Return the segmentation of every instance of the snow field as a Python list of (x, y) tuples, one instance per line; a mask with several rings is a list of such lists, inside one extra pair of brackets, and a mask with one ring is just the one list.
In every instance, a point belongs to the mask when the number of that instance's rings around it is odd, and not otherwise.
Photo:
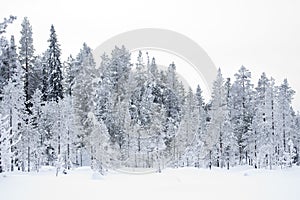
[(70, 171), (67, 175), (61, 174), (56, 178), (54, 168), (43, 168), (40, 173), (32, 172), (28, 174), (20, 173), (15, 173), (1, 174), (0, 181), (0, 200), (54, 200), (69, 199), (73, 200), (92, 199), (127, 199), (136, 200), (141, 199), (145, 200), (160, 199), (204, 199), (257, 200), (261, 199), (280, 200), (284, 199), (295, 200), (299, 200), (298, 187), (300, 183), (300, 168), (296, 167), (291, 169), (277, 170), (272, 171), (266, 170), (257, 170), (247, 167), (238, 167), (229, 171), (218, 169), (214, 169), (210, 171), (206, 169), (187, 168), (177, 169), (165, 169), (162, 174), (156, 173), (138, 175), (126, 174), (114, 171), (109, 171), (105, 176), (95, 173), (87, 167), (83, 167), (75, 170)]

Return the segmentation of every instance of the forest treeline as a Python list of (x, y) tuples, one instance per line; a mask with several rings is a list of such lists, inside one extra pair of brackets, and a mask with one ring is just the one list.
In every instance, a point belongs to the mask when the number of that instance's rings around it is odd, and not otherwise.
[(124, 167), (155, 168), (159, 171), (166, 167), (185, 167), (189, 166), (205, 168), (217, 167), (228, 168), (240, 165), (250, 165), (256, 168), (290, 167), (299, 164), (300, 134), (300, 118), (291, 105), (294, 93), (286, 79), (279, 85), (275, 85), (275, 80), (263, 73), (255, 86), (251, 81), (251, 72), (243, 66), (238, 70), (233, 79), (223, 78), (220, 68), (213, 84), (211, 99), (204, 100), (200, 85), (195, 92), (190, 88), (186, 88), (177, 76), (175, 63), (171, 63), (166, 70), (159, 70), (155, 58), (150, 58), (147, 52), (139, 52), (138, 57), (132, 59), (129, 51), (124, 47), (115, 47), (113, 51), (101, 56), (101, 65), (96, 67), (91, 48), (84, 43), (77, 56), (69, 56), (66, 61), (62, 61), (60, 45), (54, 26), (51, 26), (47, 49), (41, 55), (37, 55), (33, 46), (32, 27), (29, 20), (25, 17), (20, 28), (21, 36), (19, 43), (15, 42), (14, 35), (7, 39), (5, 31), (7, 26), (15, 21), (15, 17), (11, 16), (0, 23), (0, 172), (20, 170), (25, 171), (39, 170), (41, 166), (48, 165), (64, 169), (68, 169), (89, 164), (93, 169), (101, 172), (105, 169)]

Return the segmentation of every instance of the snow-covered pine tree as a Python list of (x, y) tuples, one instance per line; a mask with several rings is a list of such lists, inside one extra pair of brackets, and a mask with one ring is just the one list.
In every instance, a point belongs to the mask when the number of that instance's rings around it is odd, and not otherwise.
[(196, 167), (201, 167), (203, 163), (204, 151), (204, 137), (207, 131), (207, 113), (204, 108), (205, 104), (204, 99), (202, 95), (202, 91), (200, 87), (200, 85), (197, 86), (195, 97), (196, 99), (196, 108), (198, 111), (199, 116), (198, 117), (198, 128), (194, 143), (195, 152), (197, 160), (197, 161), (195, 164)]
[(12, 35), (9, 55), (10, 55), (9, 60), (9, 65), (11, 72), (7, 85), (4, 86), (3, 91), (2, 102), (1, 100), (2, 106), (2, 114), (9, 117), (10, 136), (11, 154), (10, 161), (11, 161), (10, 165), (10, 169), (5, 169), (13, 171), (15, 166), (17, 163), (16, 156), (21, 153), (22, 153), (23, 149), (17, 149), (17, 144), (20, 140), (22, 136), (23, 121), (23, 117), (25, 110), (25, 106), (24, 101), (25, 103), (24, 87), (22, 79), (23, 75), (23, 71), (17, 59), (16, 48), (14, 44), (14, 39)]
[[(138, 87), (141, 87), (149, 81), (151, 81), (147, 79), (151, 77), (152, 76), (148, 77), (150, 75), (147, 72), (149, 71), (150, 73), (150, 66), (146, 67), (146, 66), (143, 60), (143, 56), (142, 51), (139, 51), (138, 57), (137, 58), (137, 62), (135, 64), (136, 66), (135, 79)], [(156, 65), (154, 65), (154, 71)]]
[(300, 157), (299, 153), (300, 149), (300, 133), (299, 135), (300, 131), (300, 115), (299, 111), (298, 111), (294, 118), (295, 122), (295, 124), (294, 131), (296, 132), (295, 137), (295, 144), (294, 144), (296, 152), (294, 153), (296, 153), (295, 158), (295, 162), (297, 165), (298, 167), (300, 164)]
[(44, 56), (40, 55), (36, 56), (34, 58), (33, 68), (32, 66), (31, 71), (28, 77), (29, 79), (28, 84), (29, 82), (29, 86), (28, 86), (30, 90), (31, 96), (35, 93), (36, 89), (42, 90), (43, 84), (43, 70), (44, 64), (46, 67), (46, 60)]
[(267, 78), (265, 73), (263, 73), (260, 78), (256, 90), (254, 99), (255, 103), (255, 108), (251, 131), (249, 131), (250, 134), (248, 138), (248, 151), (250, 155), (252, 162), (249, 163), (254, 165), (255, 168), (260, 167), (264, 167), (268, 165), (272, 168), (273, 162), (273, 157), (275, 148), (274, 141), (274, 112), (274, 102), (275, 98), (274, 91), (274, 81)]
[(61, 140), (63, 127), (62, 126), (62, 113), (60, 102), (61, 101), (57, 102), (54, 100), (50, 100), (52, 101), (43, 102), (41, 120), (41, 127), (43, 130), (43, 140), (45, 151), (45, 157), (44, 164), (46, 165), (53, 166), (57, 164), (58, 159), (61, 154)]
[(160, 77), (158, 76), (159, 74), (159, 73), (157, 65), (154, 57), (153, 57), (150, 64), (148, 66), (149, 69), (148, 70), (150, 71), (150, 75), (152, 79), (152, 80), (156, 80)]
[(72, 56), (73, 55), (70, 55), (67, 60), (68, 61), (64, 62), (63, 73), (64, 80), (63, 84), (64, 86), (65, 94), (68, 95), (72, 96), (73, 94), (73, 90), (75, 78), (78, 74), (77, 67), (78, 62), (77, 64), (76, 58), (75, 60)]
[(49, 80), (48, 82), (49, 74), (50, 70), (49, 70), (47, 62), (48, 62), (49, 55), (49, 51), (45, 51), (41, 57), (41, 58), (38, 63), (41, 67), (42, 71), (41, 72), (41, 85), (42, 99), (45, 103), (48, 99), (48, 94)]
[(25, 73), (24, 76), (24, 80), (26, 107), (28, 113), (31, 114), (30, 107), (33, 106), (29, 103), (31, 98), (35, 90), (34, 89), (36, 88), (31, 88), (31, 86), (30, 82), (32, 78), (30, 77), (34, 75), (33, 69), (35, 61), (34, 55), (34, 51), (32, 33), (32, 26), (31, 26), (27, 17), (25, 17), (21, 25), (22, 26), (20, 43), (19, 52), (19, 59), (20, 63), (23, 68)]
[(8, 18), (4, 18), (3, 22), (0, 23), (0, 93), (2, 93), (3, 88), (7, 83), (9, 79), (10, 73), (11, 75), (11, 70), (9, 67), (9, 47), (10, 47), (9, 43), (5, 37), (3, 35), (6, 31), (7, 26), (12, 23), (16, 18), (15, 16), (11, 16), (7, 19)]
[(131, 70), (130, 55), (129, 51), (123, 46), (121, 48), (117, 47), (113, 50), (111, 54), (111, 59), (106, 55), (102, 55), (102, 61), (101, 65), (102, 73), (102, 78), (101, 82), (100, 87), (97, 92), (97, 117), (99, 117), (103, 120), (107, 127), (112, 142), (118, 145), (121, 151), (123, 145), (125, 141), (124, 124), (118, 122), (124, 121), (124, 114), (118, 112), (121, 105), (125, 102), (125, 103), (130, 101), (126, 99), (127, 93), (127, 88), (126, 88), (129, 76)]
[[(20, 43), (19, 52), (19, 60), (22, 67), (24, 71), (24, 83), (25, 99), (26, 113), (24, 113), (24, 122), (25, 120), (24, 129), (24, 137), (26, 137), (26, 145), (23, 140), (23, 145), (27, 146), (27, 154), (26, 158), (27, 166), (26, 164), (27, 171), (31, 171), (31, 151), (35, 149), (35, 145), (32, 149), (31, 141), (32, 139), (32, 125), (30, 121), (32, 121), (30, 114), (32, 114), (31, 110), (32, 104), (30, 100), (34, 92), (35, 84), (30, 83), (33, 79), (34, 73), (33, 69), (35, 61), (34, 56), (34, 51), (32, 33), (32, 28), (26, 16), (21, 25), (22, 26)], [(33, 88), (30, 87), (33, 86)], [(22, 153), (25, 154), (25, 152)]]
[(238, 155), (239, 153), (239, 164), (245, 164), (249, 162), (249, 158), (248, 153), (246, 149), (248, 145), (244, 142), (247, 140), (247, 134), (250, 129), (252, 121), (253, 115), (253, 86), (251, 83), (251, 72), (242, 66), (239, 70), (235, 75), (236, 79), (231, 88), (231, 121), (234, 131), (236, 137), (238, 142), (239, 150)]
[(182, 118), (175, 138), (176, 142), (175, 149), (173, 153), (174, 155), (172, 156), (176, 156), (176, 152), (178, 152), (178, 156), (176, 160), (178, 159), (180, 163), (180, 166), (195, 166), (196, 161), (197, 163), (197, 158), (194, 147), (196, 139), (198, 134), (199, 126), (199, 111), (197, 108), (196, 103), (196, 99), (190, 87), (187, 94), (187, 95), (185, 99), (185, 103), (183, 107), (183, 113), (184, 113)]
[(97, 83), (99, 84), (96, 88), (95, 102), (96, 102), (95, 115), (96, 113), (97, 118), (102, 120), (106, 123), (109, 118), (113, 103), (112, 102), (112, 90), (113, 84), (110, 80), (110, 71), (109, 66), (111, 65), (111, 61), (108, 55), (104, 53), (101, 57), (101, 62), (100, 66), (101, 72), (101, 80)]
[(175, 91), (177, 87), (178, 81), (176, 71), (176, 66), (174, 62), (170, 64), (168, 68), (166, 77), (167, 79), (167, 86), (171, 89)]
[(63, 79), (61, 70), (62, 66), (60, 59), (61, 54), (60, 45), (58, 44), (57, 35), (53, 25), (51, 25), (50, 34), (50, 39), (47, 41), (50, 43), (49, 45), (47, 61), (47, 65), (48, 71), (47, 75), (48, 75), (47, 96), (47, 100), (49, 101), (53, 100), (57, 102), (61, 99), (63, 98), (63, 92), (62, 79)]
[(109, 136), (108, 131), (103, 121), (102, 120), (98, 121), (94, 114), (95, 113), (89, 112), (88, 115), (88, 120), (90, 125), (91, 123), (92, 127), (92, 131), (88, 137), (87, 142), (88, 140), (87, 145), (88, 147), (91, 151), (91, 168), (96, 171), (98, 171), (103, 174), (104, 170), (104, 169), (108, 167), (110, 163), (109, 160), (112, 156), (109, 152), (110, 147), (109, 146)]
[(78, 141), (77, 137), (79, 134), (78, 125), (76, 124), (75, 117), (75, 111), (73, 105), (73, 98), (69, 94), (65, 94), (64, 98), (59, 101), (58, 105), (61, 111), (60, 114), (60, 119), (61, 121), (59, 125), (61, 126), (61, 130), (59, 136), (60, 148), (60, 152), (59, 152), (62, 159), (63, 163), (61, 163), (64, 167), (65, 169), (69, 169), (72, 167), (72, 163), (75, 163), (76, 155), (77, 150), (76, 145)]
[(275, 114), (275, 133), (277, 143), (276, 148), (276, 152), (278, 160), (279, 158), (278, 163), (281, 165), (289, 165), (292, 163), (289, 159), (290, 151), (291, 149), (288, 143), (293, 137), (292, 132), (293, 134), (292, 127), (292, 112), (291, 105), (293, 97), (295, 93), (295, 91), (291, 89), (286, 78), (283, 82), (278, 88), (278, 92), (276, 96), (276, 110), (277, 110)]
[(216, 79), (213, 84), (212, 100), (211, 104), (212, 104), (211, 108), (209, 112), (210, 120), (208, 127), (208, 132), (205, 141), (209, 156), (209, 167), (211, 168), (212, 165), (216, 165), (218, 167), (224, 167), (226, 162), (225, 153), (225, 148), (231, 145), (228, 141), (225, 147), (224, 143), (225, 138), (228, 139), (228, 134), (230, 134), (231, 130), (229, 130), (228, 123), (226, 124), (224, 123), (228, 121), (228, 111), (226, 97), (226, 93), (224, 85), (224, 80), (221, 73), (221, 71), (219, 68)]
[(31, 128), (29, 137), (30, 137), (29, 143), (30, 141), (31, 143), (30, 150), (28, 155), (31, 155), (31, 159), (32, 167), (30, 167), (38, 172), (42, 164), (44, 164), (45, 158), (44, 160), (45, 154), (45, 130), (43, 126), (42, 115), (42, 109), (43, 111), (42, 104), (43, 104), (42, 99), (42, 92), (38, 89), (36, 89), (36, 90), (32, 96), (31, 100), (30, 100), (32, 104), (31, 112), (32, 110), (32, 115), (30, 115), (30, 119), (29, 123)]
[[(2, 113), (3, 105), (1, 105), (0, 110), (1, 108), (0, 119), (0, 133), (1, 131), (0, 138), (0, 173), (7, 171), (10, 171), (11, 161), (12, 156), (13, 158), (13, 153), (11, 150), (12, 146), (11, 142), (13, 135), (11, 135), (11, 128), (9, 124), (9, 115), (3, 116)], [(2, 104), (2, 100), (0, 103)]]
[[(94, 61), (91, 48), (85, 43), (84, 43), (82, 48), (76, 59), (76, 64), (70, 75), (70, 84), (73, 85), (71, 89), (73, 98), (75, 114), (75, 120), (78, 127), (79, 132), (78, 132), (80, 140), (77, 145), (79, 149), (80, 155), (84, 150), (84, 148), (88, 138), (87, 137), (92, 131), (93, 127), (92, 124), (88, 124), (91, 122), (88, 118), (88, 113), (94, 113), (95, 111), (94, 105), (95, 99), (95, 91), (96, 65)], [(90, 150), (87, 151), (90, 152)]]
[[(176, 149), (176, 133), (179, 126), (181, 114), (181, 109), (182, 109), (179, 101), (179, 92), (178, 87), (179, 83), (176, 72), (176, 67), (175, 63), (171, 63), (168, 68), (165, 79), (166, 77), (165, 83), (161, 79), (162, 84), (166, 85), (166, 88), (164, 90), (164, 96), (163, 103), (166, 109), (166, 122), (164, 126), (165, 126), (166, 138), (167, 138), (166, 142), (167, 148), (170, 153), (170, 156), (172, 156), (174, 161), (175, 161), (175, 155), (172, 155), (175, 153)], [(183, 97), (181, 97), (180, 99), (181, 101)]]
[(161, 172), (163, 165), (163, 161), (164, 157), (163, 153), (166, 148), (165, 141), (165, 139), (163, 123), (165, 119), (165, 109), (158, 104), (152, 104), (152, 109), (151, 107), (152, 113), (151, 120), (151, 124), (149, 128), (149, 135), (152, 137), (149, 137), (148, 146), (148, 155), (151, 154), (152, 159), (148, 159), (148, 163), (149, 163), (147, 167), (156, 167), (159, 173)]

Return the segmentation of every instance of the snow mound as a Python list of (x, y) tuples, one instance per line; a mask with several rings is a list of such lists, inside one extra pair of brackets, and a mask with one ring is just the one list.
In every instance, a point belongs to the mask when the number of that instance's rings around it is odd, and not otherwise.
[(91, 179), (94, 180), (103, 180), (103, 175), (102, 174), (98, 172), (93, 172), (95, 173), (92, 173)]

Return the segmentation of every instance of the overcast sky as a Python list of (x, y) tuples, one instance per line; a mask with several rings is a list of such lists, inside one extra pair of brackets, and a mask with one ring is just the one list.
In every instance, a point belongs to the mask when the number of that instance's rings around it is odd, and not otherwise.
[[(300, 1), (294, 0), (251, 0), (247, 1), (235, 0), (218, 1), (214, 0), (204, 1), (196, 0), (192, 1), (186, 0), (182, 1), (154, 0), (149, 1), (135, 0), (117, 1), (113, 0), (99, 1), (86, 0), (82, 1), (71, 1), (53, 0), (49, 1), (33, 0), (10, 0), (1, 3), (1, 10), (0, 19), (15, 14), (19, 19), (7, 29), (9, 34), (20, 31), (20, 24), (24, 16), (28, 17), (33, 27), (34, 42), (37, 53), (47, 50), (50, 26), (54, 23), (63, 52), (64, 59), (70, 54), (77, 54), (84, 41), (92, 48), (95, 48), (103, 42), (113, 36), (123, 32), (139, 28), (162, 28), (176, 31), (187, 36), (199, 44), (208, 54), (217, 67), (221, 67), (225, 77), (232, 77), (242, 64), (251, 71), (254, 77), (254, 85), (263, 71), (276, 79), (276, 83), (280, 84), (284, 78), (288, 78), (290, 85), (297, 91), (294, 102), (294, 107), (300, 111), (300, 76), (298, 72), (300, 68)], [(16, 34), (17, 42), (20, 34)]]

